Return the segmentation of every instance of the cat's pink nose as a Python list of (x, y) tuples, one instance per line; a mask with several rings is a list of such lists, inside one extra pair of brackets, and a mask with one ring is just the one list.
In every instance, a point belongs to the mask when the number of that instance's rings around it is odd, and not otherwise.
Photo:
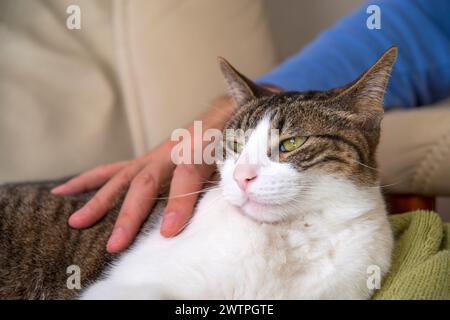
[(257, 165), (247, 164), (238, 164), (235, 169), (233, 175), (234, 180), (235, 180), (240, 188), (245, 191), (249, 184), (257, 178), (258, 170), (259, 167)]

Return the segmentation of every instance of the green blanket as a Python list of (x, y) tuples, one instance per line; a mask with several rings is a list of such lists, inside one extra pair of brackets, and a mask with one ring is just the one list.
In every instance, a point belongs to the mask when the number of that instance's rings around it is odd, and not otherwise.
[(415, 211), (413, 212), (391, 216), (390, 219), (395, 238), (395, 246), (393, 254), (393, 264), (390, 272), (385, 278), (381, 287), (372, 298), (377, 299), (450, 299), (450, 225), (443, 223), (441, 219), (436, 213), (425, 211)]

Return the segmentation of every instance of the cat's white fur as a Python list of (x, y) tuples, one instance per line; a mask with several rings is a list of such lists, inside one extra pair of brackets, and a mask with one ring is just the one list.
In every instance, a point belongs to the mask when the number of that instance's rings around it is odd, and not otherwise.
[[(229, 159), (220, 167), (221, 177), (220, 187), (207, 192), (199, 202), (193, 218), (185, 230), (176, 237), (169, 239), (161, 237), (158, 225), (146, 235), (141, 236), (137, 243), (112, 266), (104, 279), (98, 281), (81, 293), (81, 299), (368, 299), (374, 292), (368, 286), (368, 268), (374, 265), (380, 268), (382, 276), (388, 271), (393, 240), (379, 187), (359, 187), (347, 179), (335, 177), (312, 170), (300, 172), (287, 163), (273, 162), (266, 156), (265, 141), (270, 122), (266, 118), (258, 124), (237, 160)], [(236, 165), (255, 156), (260, 168), (257, 179), (250, 184), (246, 195), (238, 186), (232, 177)]]

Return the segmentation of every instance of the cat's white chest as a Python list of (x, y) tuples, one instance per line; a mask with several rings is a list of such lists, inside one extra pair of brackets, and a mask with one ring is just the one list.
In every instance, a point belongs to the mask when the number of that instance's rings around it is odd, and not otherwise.
[(105, 280), (98, 282), (86, 291), (81, 298), (115, 298), (114, 288), (117, 287), (117, 298), (143, 298), (154, 299), (165, 298), (188, 299), (289, 299), (329, 297), (326, 281), (333, 287), (333, 281), (339, 280), (338, 272), (340, 267), (336, 261), (346, 259), (347, 252), (353, 251), (344, 234), (313, 236), (308, 229), (312, 227), (302, 221), (289, 227), (259, 223), (245, 216), (236, 208), (224, 200), (220, 191), (216, 190), (207, 193), (199, 203), (195, 215), (186, 229), (176, 237), (170, 239), (164, 238), (159, 234), (159, 226), (144, 237), (130, 251), (126, 253), (110, 271)]
[(253, 221), (223, 199), (220, 191), (211, 191), (200, 201), (196, 213), (189, 226), (177, 237), (170, 239), (163, 238), (155, 229), (119, 260), (117, 264), (111, 269), (107, 278), (111, 282), (119, 283), (129, 286), (142, 286), (164, 288), (161, 297), (195, 299), (199, 298), (208, 299), (254, 299), (285, 298), (293, 276), (301, 264), (297, 264), (300, 252), (309, 249), (291, 243), (293, 239), (269, 230), (272, 226)]

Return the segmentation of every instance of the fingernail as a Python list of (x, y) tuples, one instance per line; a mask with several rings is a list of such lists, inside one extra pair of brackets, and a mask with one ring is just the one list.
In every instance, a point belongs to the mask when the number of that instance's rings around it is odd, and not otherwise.
[(84, 214), (84, 209), (82, 208), (72, 214), (69, 218), (69, 224), (73, 227), (79, 227), (80, 221), (81, 223), (81, 218)]
[(69, 187), (64, 184), (59, 186), (58, 186), (52, 189), (51, 188), (51, 193), (54, 194), (59, 194), (66, 193), (70, 192), (70, 191)]
[(55, 194), (58, 193), (60, 193), (63, 189), (64, 191), (64, 185), (61, 185), (56, 187), (52, 189), (51, 188), (51, 193)]
[(120, 243), (120, 242), (124, 236), (125, 233), (123, 228), (122, 227), (118, 227), (114, 229), (108, 241), (107, 246), (109, 251), (116, 251), (117, 244)]
[(176, 233), (179, 230), (176, 230), (177, 226), (176, 220), (177, 216), (177, 212), (172, 211), (170, 212), (169, 212), (164, 215), (161, 230), (164, 234), (166, 236), (170, 236)]
[(79, 219), (77, 214), (76, 213), (72, 214), (69, 218), (69, 222), (68, 220), (70, 226), (75, 227), (77, 227), (79, 222)]

